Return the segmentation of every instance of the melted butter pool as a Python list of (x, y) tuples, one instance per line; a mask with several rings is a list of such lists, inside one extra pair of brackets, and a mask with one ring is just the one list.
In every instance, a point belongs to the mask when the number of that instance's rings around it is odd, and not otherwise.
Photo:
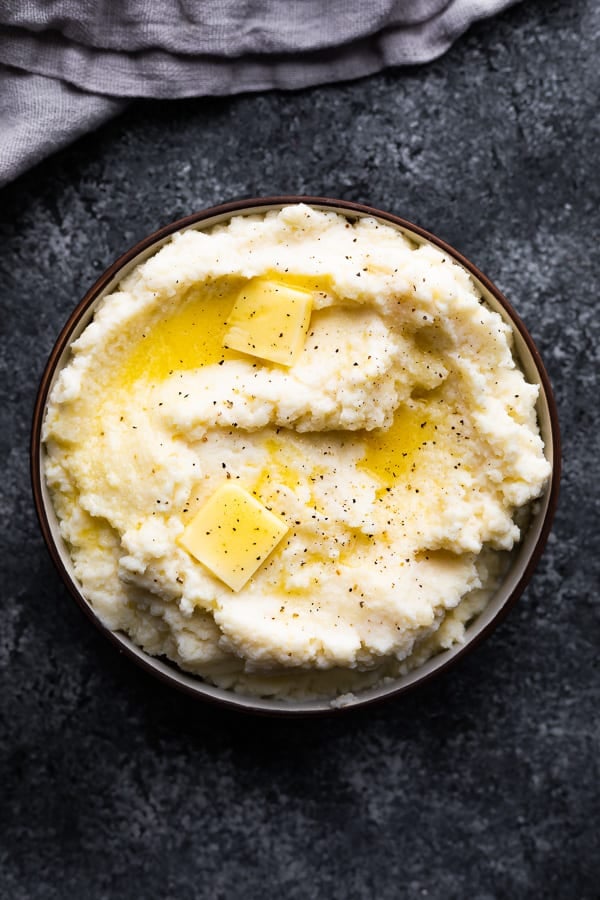
[(242, 282), (238, 280), (209, 287), (191, 288), (175, 310), (170, 308), (141, 334), (139, 340), (127, 356), (118, 376), (121, 386), (128, 387), (142, 378), (159, 384), (175, 371), (186, 371), (217, 363), (222, 360), (242, 358), (241, 353), (223, 348), (223, 339), (227, 317), (231, 311)]
[(436, 441), (437, 435), (436, 427), (427, 411), (426, 403), (417, 408), (401, 407), (396, 411), (393, 422), (389, 429), (377, 429), (371, 432), (360, 432), (366, 447), (366, 451), (359, 464), (365, 470), (377, 478), (385, 487), (390, 487), (409, 474), (422, 447), (431, 441)]

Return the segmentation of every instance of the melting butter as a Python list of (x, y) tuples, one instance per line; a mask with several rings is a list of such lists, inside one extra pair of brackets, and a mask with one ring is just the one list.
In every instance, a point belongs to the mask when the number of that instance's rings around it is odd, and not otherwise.
[(241, 354), (223, 347), (223, 338), (226, 327), (225, 323), (239, 292), (240, 279), (232, 280), (221, 280), (210, 286), (200, 286), (189, 290), (183, 299), (178, 302), (177, 308), (166, 311), (137, 338), (118, 374), (119, 383), (127, 387), (142, 378), (155, 383), (163, 381), (175, 371), (188, 371), (225, 360), (242, 358)]
[(433, 418), (428, 412), (426, 404), (415, 407), (401, 407), (396, 411), (393, 422), (389, 429), (377, 429), (371, 432), (362, 432), (366, 450), (365, 454), (359, 463), (360, 467), (376, 477), (385, 487), (390, 487), (409, 474), (418, 457), (419, 452), (429, 441), (437, 441), (437, 431)]

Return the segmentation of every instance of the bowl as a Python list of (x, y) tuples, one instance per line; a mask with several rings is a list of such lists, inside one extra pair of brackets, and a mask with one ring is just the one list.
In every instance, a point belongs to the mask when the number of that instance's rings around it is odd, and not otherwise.
[[(493, 631), (523, 592), (541, 555), (550, 530), (557, 502), (560, 472), (560, 441), (557, 411), (549, 380), (537, 348), (520, 318), (500, 291), (469, 261), (446, 243), (418, 226), (392, 214), (351, 202), (317, 197), (283, 196), (242, 200), (207, 209), (174, 222), (142, 240), (113, 263), (83, 297), (64, 326), (50, 355), (41, 380), (34, 411), (31, 444), (31, 472), (34, 501), (44, 539), (56, 568), (77, 604), (98, 629), (123, 653), (148, 672), (170, 685), (200, 699), (255, 713), (284, 716), (317, 715), (351, 709), (399, 695), (445, 672)], [(90, 322), (99, 303), (132, 269), (152, 255), (176, 233), (191, 229), (208, 229), (237, 215), (259, 214), (299, 202), (324, 210), (337, 212), (351, 219), (369, 216), (394, 227), (418, 244), (430, 243), (452, 257), (470, 274), (486, 303), (510, 325), (514, 336), (514, 353), (528, 381), (539, 385), (537, 416), (547, 458), (553, 469), (542, 496), (534, 502), (529, 522), (520, 542), (511, 554), (511, 562), (498, 587), (482, 612), (467, 626), (465, 642), (438, 653), (416, 669), (394, 679), (333, 703), (327, 698), (292, 702), (240, 694), (217, 687), (181, 670), (166, 660), (150, 656), (131, 641), (126, 634), (106, 628), (85, 597), (76, 577), (68, 548), (63, 540), (43, 473), (42, 425), (49, 395), (57, 376), (68, 360), (70, 346)]]

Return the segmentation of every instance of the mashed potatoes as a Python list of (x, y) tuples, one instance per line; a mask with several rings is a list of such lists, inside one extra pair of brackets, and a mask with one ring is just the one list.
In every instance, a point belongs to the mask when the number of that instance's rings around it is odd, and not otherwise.
[[(391, 227), (367, 217), (354, 222), (298, 204), (261, 216), (238, 216), (206, 233), (192, 229), (176, 236), (102, 301), (52, 390), (44, 426), (46, 478), (83, 593), (107, 627), (124, 631), (151, 655), (163, 655), (217, 685), (249, 693), (292, 698), (342, 694), (404, 671), (463, 638), (464, 624), (485, 606), (507, 552), (520, 537), (514, 513), (540, 494), (550, 473), (535, 419), (536, 387), (526, 383), (512, 356), (510, 328), (482, 302), (467, 272), (431, 245), (415, 246)], [(286, 525), (288, 531), (241, 589), (233, 591), (180, 543), (184, 530), (224, 482), (241, 486)], [(312, 296), (312, 313), (301, 352), (290, 366), (224, 347), (228, 317), (242, 289), (263, 277)]]

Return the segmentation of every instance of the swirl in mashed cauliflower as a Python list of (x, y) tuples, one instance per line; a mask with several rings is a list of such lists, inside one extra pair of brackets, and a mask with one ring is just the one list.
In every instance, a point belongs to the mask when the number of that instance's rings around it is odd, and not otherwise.
[[(162, 655), (214, 684), (246, 693), (295, 699), (358, 690), (405, 671), (464, 638), (465, 624), (485, 606), (506, 555), (520, 537), (515, 512), (541, 493), (550, 472), (535, 418), (537, 387), (526, 382), (511, 353), (511, 329), (484, 304), (467, 272), (431, 244), (416, 246), (395, 229), (371, 218), (351, 219), (296, 204), (262, 216), (239, 216), (209, 231), (185, 230), (132, 272), (101, 302), (52, 390), (44, 426), (46, 478), (83, 593), (107, 628), (124, 631), (149, 654)], [(197, 513), (224, 483), (240, 485), (285, 523), (288, 532), (241, 589), (234, 592), (180, 544), (181, 535)], [(266, 278), (312, 294), (312, 314), (303, 349), (293, 366), (285, 366), (223, 347), (228, 318), (240, 291), (253, 279)]]

